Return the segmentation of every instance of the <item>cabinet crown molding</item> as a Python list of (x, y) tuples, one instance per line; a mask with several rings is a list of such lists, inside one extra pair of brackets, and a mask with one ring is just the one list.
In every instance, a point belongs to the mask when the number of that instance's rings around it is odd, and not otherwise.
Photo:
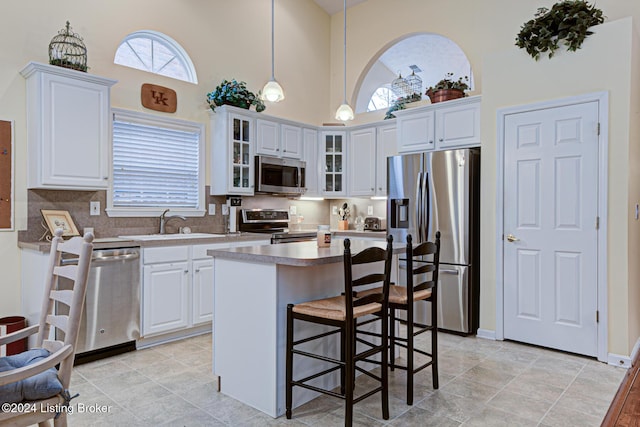
[(27, 64), (19, 73), (26, 79), (36, 72), (42, 72), (75, 79), (103, 85), (110, 87), (117, 83), (119, 81), (112, 79), (103, 77), (79, 71), (32, 61)]

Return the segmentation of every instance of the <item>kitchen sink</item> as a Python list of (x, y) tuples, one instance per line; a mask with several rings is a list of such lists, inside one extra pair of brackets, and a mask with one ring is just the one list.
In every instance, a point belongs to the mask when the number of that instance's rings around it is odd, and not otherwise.
[(157, 234), (135, 235), (129, 235), (117, 236), (120, 238), (145, 241), (162, 240), (194, 239), (205, 238), (226, 237), (222, 234), (198, 233), (178, 233), (176, 234)]

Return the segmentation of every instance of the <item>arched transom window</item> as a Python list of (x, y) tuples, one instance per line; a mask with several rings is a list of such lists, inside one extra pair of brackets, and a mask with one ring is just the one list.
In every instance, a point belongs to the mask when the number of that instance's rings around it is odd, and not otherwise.
[(186, 52), (177, 42), (167, 35), (158, 32), (145, 30), (131, 33), (122, 41), (115, 54), (114, 63), (125, 66), (177, 79), (197, 84), (197, 77), (195, 69), (189, 56)]

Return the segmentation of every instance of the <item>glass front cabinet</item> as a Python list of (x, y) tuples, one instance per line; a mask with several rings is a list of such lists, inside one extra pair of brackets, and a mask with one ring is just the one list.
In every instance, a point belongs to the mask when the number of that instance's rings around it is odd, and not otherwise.
[(326, 131), (322, 132), (321, 153), (324, 163), (322, 183), (322, 194), (327, 197), (336, 196), (346, 196), (346, 176), (344, 171), (346, 147), (346, 132), (343, 131), (339, 132)]
[(254, 195), (254, 148), (255, 131), (254, 127), (255, 119), (248, 114), (244, 115), (236, 112), (237, 108), (226, 106), (217, 108), (215, 113), (211, 113), (213, 130), (213, 137), (211, 155), (211, 195)]

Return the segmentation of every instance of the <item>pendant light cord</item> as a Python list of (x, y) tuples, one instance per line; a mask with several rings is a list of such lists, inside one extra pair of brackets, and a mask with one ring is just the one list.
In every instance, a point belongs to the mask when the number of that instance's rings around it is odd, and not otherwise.
[(274, 12), (275, 8), (274, 6), (275, 0), (272, 0), (271, 17), (271, 40), (272, 44), (271, 48), (272, 60), (272, 74), (271, 79), (275, 81), (274, 64), (274, 43), (275, 45), (274, 36)]
[(347, 92), (346, 85), (346, 66), (347, 68), (346, 61), (347, 56), (346, 51), (346, 22), (347, 24), (346, 15), (346, 0), (344, 0), (344, 7), (343, 11), (344, 19), (344, 35), (343, 52), (344, 56), (343, 61), (344, 66), (343, 85), (344, 104), (347, 104), (347, 100), (346, 96)]

